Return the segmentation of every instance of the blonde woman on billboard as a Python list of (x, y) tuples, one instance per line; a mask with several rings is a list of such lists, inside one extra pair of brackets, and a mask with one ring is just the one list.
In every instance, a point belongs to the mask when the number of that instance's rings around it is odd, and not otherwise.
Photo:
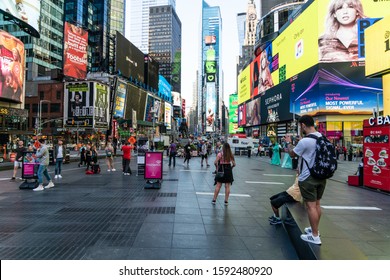
[(360, 0), (332, 0), (330, 4), (325, 26), (325, 33), (318, 39), (319, 47), (319, 60), (322, 62), (330, 62), (351, 61), (358, 60), (358, 46), (357, 25), (357, 21), (362, 18), (365, 18), (362, 4)]
[(260, 55), (260, 73), (259, 88), (258, 92), (261, 93), (270, 88), (274, 86), (271, 74), (269, 67), (269, 62), (267, 56), (267, 52), (265, 49)]

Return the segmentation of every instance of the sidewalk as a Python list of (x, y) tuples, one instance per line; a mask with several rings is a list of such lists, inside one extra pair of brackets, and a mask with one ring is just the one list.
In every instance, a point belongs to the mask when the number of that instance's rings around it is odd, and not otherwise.
[[(283, 191), (293, 183), (295, 171), (269, 165), (269, 158), (243, 157), (237, 157), (237, 166), (234, 170), (234, 181), (228, 207), (224, 206), (223, 188), (215, 205), (211, 204), (214, 189), (212, 172), (213, 168), (200, 167), (200, 158), (192, 158), (189, 167), (182, 165), (183, 159), (177, 159), (175, 168), (169, 168), (164, 156), (164, 176), (161, 189), (144, 189), (145, 181), (142, 176), (136, 176), (136, 156), (131, 161), (133, 176), (123, 176), (121, 172), (107, 172), (104, 160), (99, 160), (103, 172), (98, 175), (85, 175), (84, 170), (73, 163), (64, 166), (63, 179), (56, 181), (54, 188), (40, 192), (18, 190), (18, 184), (9, 182), (11, 170), (0, 172), (1, 185), (0, 192), (0, 259), (152, 259), (156, 260), (224, 259), (242, 260), (253, 259), (266, 259), (297, 260), (297, 255), (283, 227), (269, 225), (268, 218), (271, 214), (269, 197), (277, 192)], [(357, 162), (341, 162), (335, 178), (329, 181), (322, 202), (324, 214), (351, 237), (352, 242), (371, 259), (390, 259), (390, 222), (390, 201), (387, 195), (361, 188), (350, 187), (345, 184), (347, 175), (356, 171)], [(380, 210), (355, 210), (351, 206), (376, 207)], [(116, 167), (119, 171), (121, 158), (116, 158)], [(323, 236), (323, 247), (327, 242), (327, 237)], [(339, 209), (333, 206), (345, 207)]]

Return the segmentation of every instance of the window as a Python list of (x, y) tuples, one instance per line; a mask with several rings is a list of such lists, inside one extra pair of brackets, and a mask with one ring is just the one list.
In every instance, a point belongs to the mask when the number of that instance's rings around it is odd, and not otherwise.
[(42, 100), (44, 99), (44, 91), (41, 91), (39, 92), (40, 100)]
[(56, 99), (59, 100), (61, 99), (61, 91), (56, 91)]
[(50, 112), (60, 112), (61, 110), (61, 108), (60, 103), (50, 103)]

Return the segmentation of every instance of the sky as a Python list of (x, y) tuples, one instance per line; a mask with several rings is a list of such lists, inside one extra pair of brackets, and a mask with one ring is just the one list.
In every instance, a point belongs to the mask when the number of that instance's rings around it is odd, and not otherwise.
[[(187, 107), (192, 104), (193, 84), (196, 79), (196, 72), (198, 69), (200, 38), (200, 27), (202, 0), (176, 0), (176, 11), (182, 23), (182, 74), (181, 72), (182, 82), (181, 86), (182, 92), (182, 98), (185, 98)], [(222, 66), (224, 73), (224, 81), (225, 103), (228, 102), (228, 96), (236, 91), (236, 68), (237, 58), (239, 54), (239, 47), (236, 17), (237, 13), (246, 12), (248, 0), (205, 0), (211, 6), (220, 6), (222, 21)], [(260, 0), (255, 0), (256, 8), (259, 16)]]

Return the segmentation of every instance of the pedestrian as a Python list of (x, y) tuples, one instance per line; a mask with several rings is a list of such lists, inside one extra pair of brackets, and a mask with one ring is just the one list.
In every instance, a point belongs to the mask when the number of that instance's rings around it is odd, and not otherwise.
[(169, 164), (167, 165), (171, 166), (172, 160), (173, 158), (173, 167), (175, 167), (175, 164), (176, 160), (175, 160), (177, 152), (177, 146), (174, 142), (173, 140), (172, 140), (168, 150), (169, 158)]
[(113, 143), (113, 148), (114, 152), (113, 156), (116, 156), (118, 143), (118, 139), (115, 137), (114, 136)]
[(80, 160), (80, 164), (79, 162), (78, 167), (85, 165), (86, 165), (86, 147), (83, 145), (82, 145), (79, 150)]
[(187, 166), (189, 166), (189, 162), (191, 158), (191, 144), (189, 140), (188, 142), (184, 147), (184, 156), (185, 158), (183, 164), (184, 166), (187, 161)]
[(302, 199), (298, 183), (298, 177), (297, 175), (294, 184), (285, 191), (276, 194), (270, 197), (270, 201), (272, 209), (274, 214), (268, 218), (269, 221), (271, 225), (275, 225), (283, 223), (282, 222), (280, 218), (279, 209), (279, 208), (286, 203), (291, 202), (298, 202)]
[(91, 153), (92, 152), (91, 158), (93, 165), (97, 164), (98, 160), (98, 154), (96, 145), (92, 145)]
[(122, 159), (123, 175), (128, 175), (132, 174), (130, 166), (131, 156), (131, 152), (134, 147), (127, 141), (122, 141), (122, 145), (121, 149), (123, 153)]
[(92, 152), (90, 144), (87, 144), (85, 152), (86, 167), (86, 171), (88, 171), (91, 166), (91, 171), (92, 169)]
[[(229, 144), (225, 142), (222, 147), (222, 151), (218, 154), (214, 163), (217, 168), (217, 173), (215, 177), (215, 181), (214, 185), (216, 186), (215, 189), (212, 204), (215, 205), (218, 195), (223, 183), (225, 184), (225, 196), (224, 205), (228, 207), (228, 201), (230, 193), (230, 187), (234, 180), (233, 175), (232, 169), (236, 166), (235, 160)], [(221, 177), (218, 177), (218, 174), (221, 174)], [(220, 173), (223, 172), (223, 175)]]
[(53, 150), (53, 159), (55, 163), (55, 175), (54, 179), (62, 178), (61, 171), (64, 158), (65, 160), (66, 154), (66, 150), (63, 144), (63, 142), (62, 140), (58, 140), (58, 144), (56, 145), (55, 146)]
[[(301, 239), (308, 242), (320, 245), (321, 241), (319, 231), (319, 225), (321, 214), (321, 208), (320, 201), (324, 192), (326, 184), (326, 179), (319, 179), (312, 176), (309, 168), (312, 168), (315, 162), (316, 146), (317, 141), (311, 137), (304, 137), (299, 141), (295, 147), (291, 143), (291, 136), (287, 135), (285, 140), (288, 144), (288, 150), (291, 157), (299, 156), (300, 163), (298, 164), (299, 170), (299, 179), (298, 177), (300, 191), (306, 206), (309, 220), (311, 226), (304, 229), (305, 233), (301, 235)], [(322, 134), (316, 131), (314, 125), (314, 119), (308, 115), (302, 115), (298, 121), (300, 128), (304, 136), (312, 134), (317, 137), (322, 137)]]
[(347, 149), (344, 145), (342, 148), (343, 149), (344, 161), (346, 161), (347, 157)]
[(201, 167), (203, 167), (203, 162), (205, 159), (206, 165), (207, 167), (211, 166), (208, 164), (208, 143), (206, 139), (203, 144), (201, 148)]
[(113, 157), (114, 153), (114, 149), (111, 143), (109, 141), (105, 149), (106, 155), (106, 160), (108, 168), (107, 172), (116, 171), (116, 169), (114, 167)]
[(275, 142), (272, 148), (272, 153), (271, 164), (274, 165), (280, 165), (280, 147), (278, 143), (278, 142), (275, 141)]
[(15, 181), (16, 179), (16, 175), (19, 168), (22, 168), (23, 157), (25, 152), (26, 152), (26, 148), (24, 147), (24, 143), (22, 140), (18, 140), (18, 145), (14, 151), (16, 152), (16, 154), (14, 164), (13, 177), (12, 175), (11, 181)]
[[(39, 159), (40, 165), (37, 173), (39, 185), (32, 191), (43, 191), (44, 189), (48, 189), (54, 187), (54, 184), (48, 172), (47, 168), (49, 164), (49, 152), (47, 147), (44, 143), (44, 139), (39, 139), (36, 143), (37, 151), (35, 155), (36, 158)], [(49, 183), (44, 188), (43, 183), (43, 177), (44, 175)]]

